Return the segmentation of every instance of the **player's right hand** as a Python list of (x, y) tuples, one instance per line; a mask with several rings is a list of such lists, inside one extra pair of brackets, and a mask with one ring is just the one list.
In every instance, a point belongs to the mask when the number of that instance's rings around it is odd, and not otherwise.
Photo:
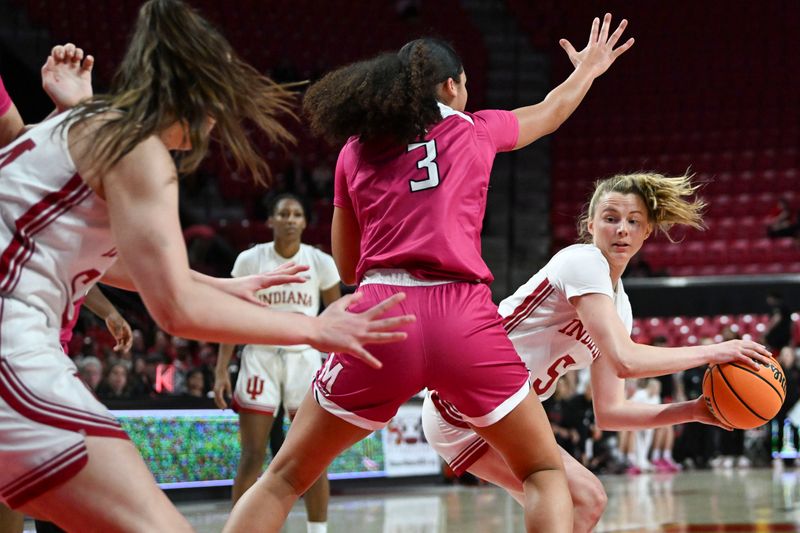
[(405, 332), (396, 331), (400, 326), (416, 321), (415, 315), (404, 315), (383, 319), (379, 319), (384, 313), (405, 299), (405, 293), (397, 293), (362, 313), (353, 313), (346, 310), (348, 306), (360, 300), (363, 295), (358, 293), (341, 297), (326, 308), (316, 321), (318, 327), (310, 344), (317, 349), (324, 352), (341, 352), (351, 354), (376, 369), (381, 368), (382, 364), (363, 347), (367, 344), (381, 344), (402, 341), (408, 336)]
[(231, 393), (232, 389), (229, 375), (226, 370), (225, 375), (215, 374), (215, 378), (213, 390), (214, 392), (214, 399), (215, 403), (220, 409), (224, 409), (228, 407), (228, 401), (225, 399), (231, 397)]

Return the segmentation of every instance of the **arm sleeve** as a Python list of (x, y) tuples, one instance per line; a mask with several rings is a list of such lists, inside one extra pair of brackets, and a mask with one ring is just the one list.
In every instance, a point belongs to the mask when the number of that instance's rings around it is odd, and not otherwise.
[(0, 116), (4, 115), (10, 108), (12, 104), (12, 100), (6, 90), (1, 77), (0, 78)]
[(610, 277), (610, 270), (608, 264), (598, 250), (590, 248), (579, 248), (572, 250), (568, 250), (558, 255), (547, 267), (548, 280), (569, 299), (574, 296), (596, 293), (604, 294), (613, 300), (614, 295)]
[(251, 250), (246, 250), (238, 255), (231, 272), (231, 277), (241, 277), (253, 274), (252, 262), (250, 259), (251, 254), (247, 253)]
[(317, 251), (319, 280), (321, 290), (326, 290), (331, 288), (339, 283), (340, 279), (334, 260), (331, 256), (321, 251)]
[(333, 203), (335, 207), (343, 208), (352, 210), (353, 208), (351, 199), (349, 193), (347, 182), (347, 176), (345, 168), (346, 164), (345, 161), (351, 152), (349, 141), (342, 149), (339, 154), (335, 170), (334, 183), (334, 198)]
[(516, 146), (519, 135), (519, 123), (517, 117), (511, 111), (497, 110), (483, 110), (474, 114), (478, 122), (482, 123), (489, 138), (496, 152), (504, 152), (512, 150)]

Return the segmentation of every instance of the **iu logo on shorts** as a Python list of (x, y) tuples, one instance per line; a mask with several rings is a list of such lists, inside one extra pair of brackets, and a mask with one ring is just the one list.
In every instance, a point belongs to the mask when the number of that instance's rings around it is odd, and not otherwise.
[(262, 395), (264, 388), (264, 380), (257, 376), (253, 376), (247, 379), (246, 393), (251, 396), (251, 400), (255, 400), (257, 396)]

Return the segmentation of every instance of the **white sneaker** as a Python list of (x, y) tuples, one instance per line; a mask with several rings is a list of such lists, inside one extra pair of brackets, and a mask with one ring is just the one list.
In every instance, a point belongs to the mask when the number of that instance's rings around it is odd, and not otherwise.
[(733, 468), (734, 464), (734, 460), (733, 457), (725, 457), (721, 464), (721, 468), (728, 469)]
[(736, 466), (739, 468), (745, 469), (750, 468), (751, 464), (750, 460), (745, 456), (740, 456), (737, 461)]

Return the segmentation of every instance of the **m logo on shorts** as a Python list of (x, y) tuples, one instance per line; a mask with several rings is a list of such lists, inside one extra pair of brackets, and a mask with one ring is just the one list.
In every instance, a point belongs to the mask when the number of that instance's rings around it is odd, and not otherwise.
[(317, 381), (324, 389), (327, 394), (331, 394), (331, 390), (336, 379), (343, 368), (342, 364), (337, 362), (337, 364), (331, 368), (334, 358), (332, 355), (326, 359), (324, 366), (320, 370), (317, 377)]
[(251, 400), (255, 400), (258, 396), (262, 394), (264, 389), (264, 379), (262, 379), (257, 376), (253, 376), (247, 379), (246, 393), (250, 396)]

